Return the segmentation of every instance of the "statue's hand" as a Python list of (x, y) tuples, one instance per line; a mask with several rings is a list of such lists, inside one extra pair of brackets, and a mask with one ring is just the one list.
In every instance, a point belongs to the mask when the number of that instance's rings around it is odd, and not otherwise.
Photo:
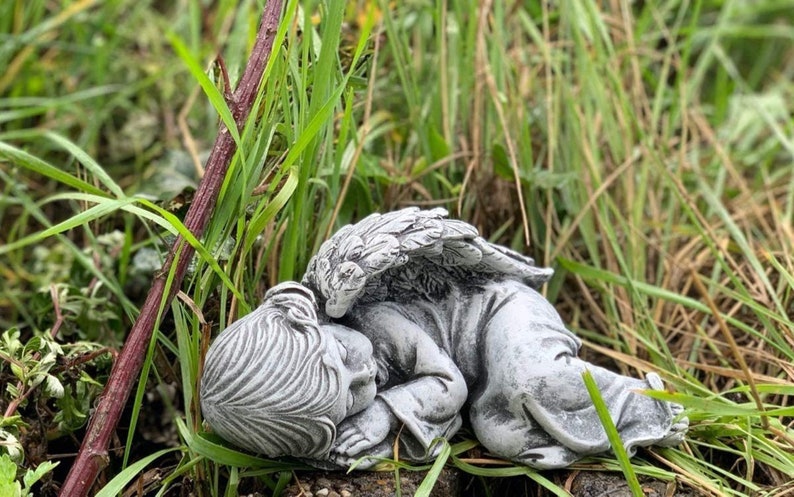
[(382, 399), (376, 398), (374, 402), (364, 410), (342, 421), (337, 428), (337, 438), (331, 450), (333, 454), (351, 457), (359, 455), (364, 456), (364, 452), (382, 442), (396, 425), (397, 421), (393, 413)]

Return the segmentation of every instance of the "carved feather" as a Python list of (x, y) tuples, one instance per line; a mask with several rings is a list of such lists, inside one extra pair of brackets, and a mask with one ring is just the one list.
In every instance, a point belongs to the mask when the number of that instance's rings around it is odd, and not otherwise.
[(447, 219), (447, 211), (443, 209), (422, 210), (414, 207), (385, 214), (372, 214), (356, 224), (346, 226), (324, 243), (309, 264), (303, 283), (317, 294), (320, 305), (331, 318), (341, 317), (357, 303), (375, 302), (391, 299), (434, 298), (443, 296), (455, 282), (480, 283), (494, 280), (509, 279), (521, 281), (536, 288), (549, 279), (554, 271), (536, 267), (533, 260), (509, 249), (492, 244), (480, 237), (476, 228), (462, 221)]

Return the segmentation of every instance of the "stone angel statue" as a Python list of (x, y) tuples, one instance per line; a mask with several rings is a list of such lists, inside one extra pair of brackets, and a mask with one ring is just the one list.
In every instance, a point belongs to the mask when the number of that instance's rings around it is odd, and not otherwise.
[(360, 469), (372, 466), (381, 458), (399, 457), (411, 461), (425, 461), (437, 454), (436, 438), (452, 438), (464, 425), (492, 455), (540, 469), (564, 467), (584, 457), (608, 452), (611, 447), (581, 378), (586, 369), (592, 373), (630, 455), (640, 446), (681, 444), (688, 425), (680, 406), (642, 395), (642, 389), (664, 389), (659, 375), (649, 372), (644, 380), (622, 376), (576, 358), (581, 341), (565, 327), (557, 312), (536, 289), (551, 277), (553, 270), (537, 267), (532, 259), (484, 240), (473, 226), (447, 217), (446, 210), (410, 208), (386, 214), (373, 214), (356, 224), (345, 226), (323, 244), (311, 261), (301, 284), (287, 281), (268, 291), (260, 307), (223, 330), (208, 351), (200, 389), (203, 414), (210, 427), (223, 438), (243, 448), (272, 457), (295, 456), (323, 466), (348, 467), (358, 460)]

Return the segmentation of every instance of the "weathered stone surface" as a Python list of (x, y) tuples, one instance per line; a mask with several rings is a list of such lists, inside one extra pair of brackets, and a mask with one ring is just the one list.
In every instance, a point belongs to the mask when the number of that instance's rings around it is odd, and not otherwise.
[(346, 468), (371, 469), (381, 457), (421, 463), (433, 459), (442, 449), (437, 439), (452, 439), (465, 424), (491, 455), (541, 470), (565, 468), (585, 456), (610, 452), (611, 445), (582, 378), (586, 372), (594, 379), (630, 457), (640, 446), (675, 446), (682, 442), (688, 426), (682, 407), (637, 392), (665, 389), (659, 374), (647, 372), (644, 379), (623, 376), (579, 359), (580, 340), (566, 328), (555, 308), (536, 290), (553, 275), (551, 269), (537, 267), (532, 259), (481, 238), (473, 225), (447, 218), (446, 210), (410, 208), (371, 217), (343, 228), (321, 246), (301, 282), (283, 282), (268, 291), (261, 306), (226, 328), (208, 349), (201, 384), (202, 415), (216, 433), (231, 443), (268, 457), (294, 456), (322, 469)]

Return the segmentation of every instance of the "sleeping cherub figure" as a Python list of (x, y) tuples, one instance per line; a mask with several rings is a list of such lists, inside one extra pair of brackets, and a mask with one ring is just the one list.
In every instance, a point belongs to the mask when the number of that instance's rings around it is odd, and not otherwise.
[(482, 239), (472, 225), (447, 218), (444, 209), (422, 210), (410, 208), (386, 214), (375, 214), (340, 230), (324, 244), (311, 262), (301, 284), (285, 282), (268, 291), (260, 307), (223, 330), (208, 351), (201, 383), (201, 404), (205, 420), (219, 436), (238, 446), (269, 457), (292, 456), (315, 462), (318, 466), (369, 467), (382, 458), (393, 458), (396, 445), (400, 459), (419, 462), (434, 458), (439, 448), (436, 438), (451, 438), (465, 425), (491, 455), (541, 469), (564, 467), (584, 457), (609, 452), (610, 444), (581, 377), (585, 369), (591, 371), (629, 454), (644, 445), (674, 446), (682, 442), (688, 425), (680, 406), (642, 395), (642, 390), (664, 388), (658, 375), (649, 372), (644, 380), (622, 376), (578, 359), (579, 339), (566, 329), (556, 310), (535, 290), (551, 277), (552, 270), (536, 267), (533, 260)]

